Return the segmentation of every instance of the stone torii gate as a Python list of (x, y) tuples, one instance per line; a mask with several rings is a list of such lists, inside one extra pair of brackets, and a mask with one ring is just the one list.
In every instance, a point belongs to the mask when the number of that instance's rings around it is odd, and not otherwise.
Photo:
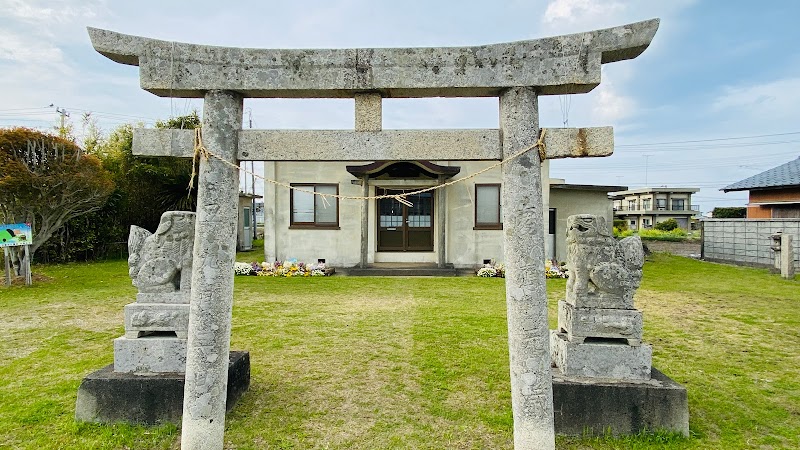
[[(635, 58), (648, 47), (659, 25), (658, 18), (617, 27), (578, 34), (475, 47), (311, 50), (225, 48), (157, 40), (88, 28), (94, 49), (114, 61), (140, 67), (141, 88), (161, 97), (204, 98), (202, 134), (204, 146), (213, 157), (201, 160), (200, 168), (182, 431), (183, 449), (223, 448), (226, 390), (236, 241), (238, 174), (235, 164), (243, 160), (286, 161), (467, 160), (502, 160), (539, 143), (538, 95), (587, 93), (600, 83), (601, 64)], [(545, 449), (554, 447), (554, 422), (545, 277), (543, 229), (545, 221), (540, 170), (544, 158), (555, 158), (610, 155), (613, 150), (613, 130), (606, 128), (548, 129), (537, 151), (529, 151), (502, 166), (502, 192), (507, 309), (515, 449)], [(499, 97), (500, 129), (462, 130), (381, 130), (381, 101), (382, 97)], [(273, 98), (355, 98), (355, 131), (241, 130), (244, 97)], [(134, 154), (193, 156), (196, 134), (190, 130), (135, 130)]]

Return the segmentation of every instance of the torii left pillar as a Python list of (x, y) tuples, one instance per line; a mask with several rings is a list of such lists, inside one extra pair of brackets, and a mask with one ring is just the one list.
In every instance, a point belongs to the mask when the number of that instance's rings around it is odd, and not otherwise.
[(213, 90), (205, 94), (202, 143), (208, 151), (233, 164), (229, 165), (215, 158), (200, 158), (193, 271), (192, 276), (191, 311), (189, 320), (181, 443), (183, 449), (223, 449), (226, 406), (226, 391), (228, 372), (234, 277), (233, 263), (235, 259), (236, 245), (239, 172), (237, 168), (238, 135), (243, 117), (243, 96), (231, 91)]

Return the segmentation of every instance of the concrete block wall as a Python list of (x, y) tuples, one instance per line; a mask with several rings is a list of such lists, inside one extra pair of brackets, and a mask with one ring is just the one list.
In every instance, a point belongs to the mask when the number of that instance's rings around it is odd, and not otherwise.
[(795, 267), (800, 269), (800, 219), (708, 219), (703, 221), (703, 259), (760, 267), (773, 267), (774, 261), (774, 254), (770, 249), (771, 241), (770, 236), (778, 231), (793, 235), (793, 240)]

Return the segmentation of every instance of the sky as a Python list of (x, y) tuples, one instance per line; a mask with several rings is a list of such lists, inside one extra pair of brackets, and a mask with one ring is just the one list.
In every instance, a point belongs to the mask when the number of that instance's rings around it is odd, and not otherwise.
[[(317, 48), (465, 46), (507, 42), (582, 32), (660, 17), (661, 25), (650, 47), (636, 59), (603, 65), (601, 85), (588, 94), (540, 97), (540, 126), (550, 127), (614, 126), (616, 151), (610, 157), (552, 161), (550, 176), (576, 184), (701, 188), (692, 201), (704, 214), (718, 206), (744, 206), (747, 192), (722, 193), (719, 188), (800, 157), (800, 26), (800, 1), (593, 0), (436, 0), (216, 1), (0, 0), (0, 127), (19, 126), (53, 130), (65, 111), (79, 141), (85, 135), (87, 117), (107, 133), (126, 122), (151, 126), (156, 121), (197, 110), (202, 115), (202, 100), (160, 98), (139, 88), (138, 68), (114, 63), (92, 50), (85, 27), (89, 26), (159, 39), (212, 45), (263, 48)], [(474, 99), (384, 99), (383, 129), (498, 128), (497, 98)], [(353, 129), (353, 100), (245, 99), (244, 127), (267, 129)]]

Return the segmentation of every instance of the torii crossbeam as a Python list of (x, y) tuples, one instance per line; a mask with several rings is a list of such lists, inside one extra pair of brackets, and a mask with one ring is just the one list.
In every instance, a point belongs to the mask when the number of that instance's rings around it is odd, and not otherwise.
[[(296, 160), (336, 161), (425, 159), (434, 160), (503, 160), (522, 149), (536, 146), (539, 136), (538, 95), (587, 93), (600, 83), (601, 64), (635, 58), (648, 47), (660, 23), (655, 19), (602, 30), (540, 39), (472, 47), (368, 49), (283, 50), (216, 47), (142, 38), (89, 27), (93, 48), (114, 61), (140, 67), (141, 88), (161, 97), (204, 97), (203, 138), (209, 152), (232, 164), (248, 159), (281, 161)], [(238, 170), (220, 159), (201, 160), (181, 446), (187, 449), (221, 449), (223, 444), (237, 216)], [(528, 152), (506, 164), (502, 171), (504, 240), (514, 439), (516, 449), (554, 449), (554, 425), (542, 229), (547, 211), (543, 211), (540, 153)], [(488, 97), (499, 97), (500, 129), (496, 130), (380, 130), (380, 102), (383, 97)], [(247, 97), (276, 98), (356, 98), (356, 125), (354, 131), (241, 130), (243, 99)], [(613, 132), (610, 128), (550, 129), (545, 137), (546, 158), (610, 155), (613, 150)], [(137, 130), (134, 140), (135, 154), (189, 156), (194, 146), (192, 133), (178, 130)]]

